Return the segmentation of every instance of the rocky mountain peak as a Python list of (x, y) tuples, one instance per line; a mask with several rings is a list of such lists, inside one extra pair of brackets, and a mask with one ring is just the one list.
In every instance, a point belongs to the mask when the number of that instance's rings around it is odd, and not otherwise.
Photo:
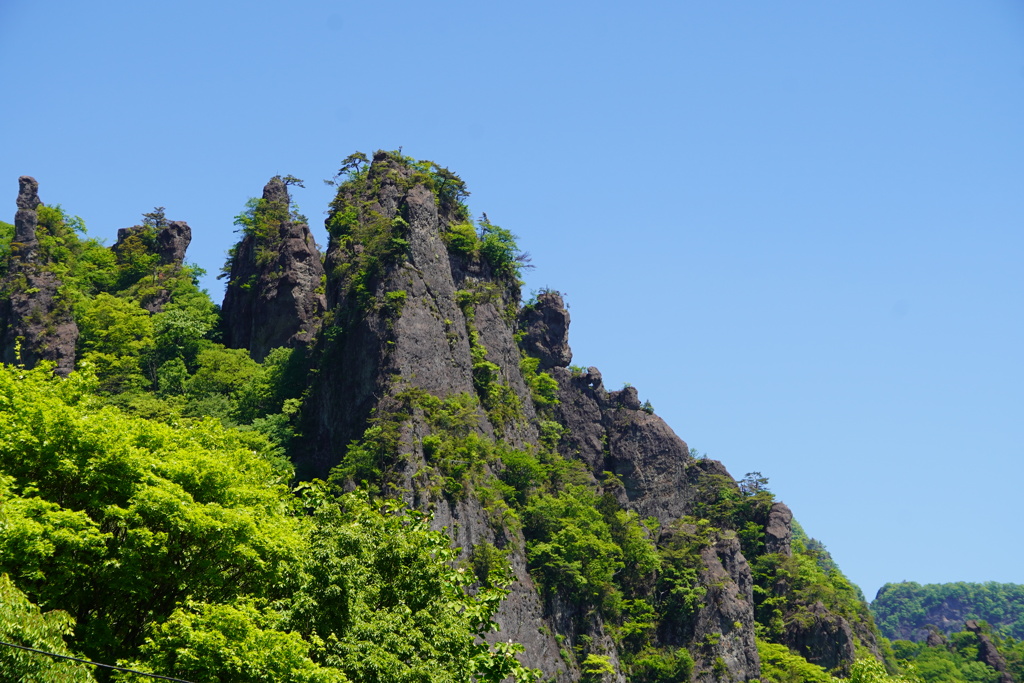
[(572, 352), (568, 343), (568, 333), (570, 317), (560, 293), (553, 290), (545, 290), (538, 295), (535, 303), (523, 307), (519, 314), (519, 327), (523, 334), (520, 345), (524, 352), (540, 359), (540, 369), (545, 370), (555, 367), (568, 367), (572, 359)]
[(16, 201), (17, 208), (35, 211), (42, 202), (39, 198), (38, 193), (38, 183), (32, 176), (21, 176), (19, 179), (19, 192)]
[(38, 195), (38, 183), (32, 176), (20, 176), (19, 181), (19, 191), (16, 201), (17, 210), (15, 218), (15, 227), (14, 242), (18, 249), (20, 262), (31, 262), (35, 257), (36, 248), (38, 244), (36, 229), (38, 220), (37, 209), (42, 203)]
[(20, 176), (19, 190), (16, 201), (15, 230), (6, 274), (0, 286), (4, 296), (0, 304), (0, 352), (4, 363), (21, 363), (30, 368), (42, 360), (55, 362), (57, 374), (66, 375), (73, 370), (75, 362), (75, 348), (79, 334), (69, 303), (60, 296), (61, 282), (39, 255), (38, 226), (38, 210), (42, 203), (38, 194), (38, 182), (30, 176)]
[(788, 506), (781, 502), (775, 502), (770, 509), (768, 517), (768, 522), (765, 529), (765, 552), (783, 555), (787, 557), (792, 555), (791, 543), (792, 539), (792, 525), (793, 515)]
[(321, 256), (305, 219), (293, 212), (286, 182), (276, 175), (263, 188), (262, 198), (241, 218), (243, 237), (233, 249), (229, 259), (228, 274), (229, 278), (222, 309), (222, 325), (225, 346), (248, 349), (253, 359), (262, 360), (274, 347), (307, 345), (318, 331), (326, 307)]
[(286, 206), (290, 205), (290, 196), (287, 189), (287, 186), (280, 176), (273, 176), (263, 188), (262, 197), (265, 201), (274, 203)]

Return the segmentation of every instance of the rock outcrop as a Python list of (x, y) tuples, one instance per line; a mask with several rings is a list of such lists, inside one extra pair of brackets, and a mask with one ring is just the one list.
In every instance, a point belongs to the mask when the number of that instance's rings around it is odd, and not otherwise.
[[(658, 417), (643, 406), (634, 387), (608, 392), (596, 367), (581, 374), (567, 368), (572, 356), (568, 341), (569, 315), (558, 292), (542, 292), (534, 305), (518, 311), (519, 285), (472, 250), (449, 249), (450, 227), (465, 220), (458, 207), (432, 189), (419, 171), (394, 154), (377, 152), (370, 167), (339, 191), (327, 223), (331, 239), (325, 262), (327, 277), (327, 314), (313, 354), (318, 370), (306, 411), (307, 448), (298, 465), (302, 477), (323, 476), (343, 459), (347, 444), (364, 436), (375, 440), (390, 432), (400, 455), (384, 461), (383, 487), (415, 506), (433, 510), (435, 526), (447, 529), (455, 545), (467, 550), (485, 542), (504, 549), (517, 580), (498, 615), (502, 639), (516, 639), (527, 647), (525, 662), (560, 680), (578, 680), (581, 674), (572, 645), (603, 654), (617, 673), (607, 679), (625, 682), (619, 647), (594, 607), (564, 601), (556, 591), (540, 597), (527, 568), (526, 543), (518, 528), (494, 524), (493, 515), (478, 498), (440, 495), (423, 443), (431, 429), (421, 408), (410, 397), (421, 391), (435, 397), (473, 396), (481, 405), (473, 429), (486, 438), (499, 437), (512, 447), (539, 449), (538, 415), (521, 367), (523, 353), (535, 358), (557, 383), (557, 403), (546, 406), (543, 419), (565, 428), (557, 448), (564, 457), (585, 463), (590, 482), (644, 518), (654, 516), (667, 528), (688, 512), (693, 499), (693, 478), (707, 469), (729, 476), (719, 462), (691, 460), (686, 444)], [(664, 636), (678, 646), (703, 643), (695, 656), (694, 681), (751, 680), (761, 675), (753, 634), (752, 575), (735, 536), (725, 534), (696, 558), (706, 597), (692, 619)], [(507, 405), (488, 405), (496, 388)], [(482, 476), (495, 476), (487, 464)]]
[(1007, 663), (992, 641), (975, 620), (967, 620), (964, 625), (965, 629), (974, 633), (978, 641), (978, 661), (992, 668), (1000, 674), (999, 683), (1015, 683), (1013, 676), (1009, 673)]
[[(119, 287), (142, 289), (138, 294), (142, 306), (151, 313), (161, 312), (171, 298), (171, 291), (165, 287), (167, 278), (182, 268), (186, 251), (192, 236), (190, 225), (182, 221), (168, 221), (164, 219), (162, 206), (152, 214), (146, 214), (147, 224), (118, 229), (117, 239), (111, 249), (122, 268)], [(150, 279), (155, 286), (139, 287), (141, 281)], [(141, 268), (142, 264), (147, 264), (145, 270)]]
[(223, 340), (227, 347), (248, 349), (254, 360), (260, 361), (274, 348), (284, 346), (306, 346), (319, 330), (325, 310), (324, 269), (311, 232), (305, 223), (294, 219), (290, 212), (290, 199), (285, 181), (275, 176), (264, 187), (262, 199), (255, 208), (241, 241), (234, 249), (222, 311)]
[(768, 520), (765, 530), (765, 552), (780, 554), (789, 557), (792, 553), (791, 545), (792, 537), (792, 522), (793, 516), (791, 510), (783, 502), (775, 502), (769, 511)]
[(539, 294), (535, 303), (522, 308), (519, 314), (519, 327), (522, 332), (521, 347), (528, 355), (540, 358), (540, 370), (546, 370), (556, 367), (568, 367), (572, 359), (572, 354), (568, 342), (568, 332), (570, 317), (560, 293), (553, 290), (546, 290)]
[(855, 655), (853, 630), (846, 619), (827, 610), (823, 604), (818, 602), (808, 608), (800, 620), (792, 620), (786, 625), (785, 644), (794, 649), (808, 661), (829, 670), (849, 664), (854, 660)]
[(931, 648), (935, 648), (939, 647), (944, 648), (948, 647), (948, 642), (945, 636), (939, 631), (933, 627), (928, 633), (926, 640), (926, 645)]
[(66, 375), (75, 367), (75, 349), (79, 333), (72, 314), (70, 303), (61, 296), (61, 282), (50, 268), (46, 255), (42, 252), (37, 234), (39, 198), (37, 180), (23, 175), (19, 180), (15, 229), (6, 274), (3, 279), (0, 306), (0, 344), (3, 363), (21, 363), (30, 368), (42, 361), (53, 361), (57, 374)]
[(158, 263), (165, 266), (169, 265), (178, 267), (182, 266), (186, 251), (191, 241), (192, 235), (190, 226), (185, 221), (165, 221), (156, 226), (136, 226), (118, 229), (117, 239), (112, 248), (115, 254), (122, 254), (134, 240), (141, 242), (158, 257)]
[(331, 239), (325, 262), (327, 274), (327, 321), (313, 352), (319, 366), (306, 413), (307, 450), (297, 464), (301, 476), (323, 476), (340, 461), (348, 444), (361, 437), (369, 424), (394, 425), (395, 415), (404, 416), (395, 438), (401, 458), (388, 464), (388, 490), (416, 506), (434, 511), (434, 527), (446, 529), (456, 545), (467, 551), (485, 542), (506, 550), (516, 579), (496, 618), (502, 631), (494, 637), (523, 643), (529, 652), (528, 663), (561, 680), (576, 680), (562, 656), (527, 566), (522, 533), (494, 524), (493, 517), (476, 498), (445, 496), (422, 474), (429, 471), (422, 438), (431, 431), (420, 408), (408, 404), (407, 394), (419, 391), (436, 397), (477, 396), (484, 382), (505, 388), (507, 401), (520, 405), (522, 421), (493, 423), (482, 400), (473, 430), (490, 439), (498, 430), (512, 444), (536, 443), (535, 413), (519, 367), (520, 357), (507, 312), (511, 302), (518, 301), (518, 284), (495, 276), (480, 259), (450, 254), (442, 235), (447, 226), (457, 221), (456, 207), (439, 200), (404, 160), (378, 151), (363, 183), (342, 190), (326, 223)]

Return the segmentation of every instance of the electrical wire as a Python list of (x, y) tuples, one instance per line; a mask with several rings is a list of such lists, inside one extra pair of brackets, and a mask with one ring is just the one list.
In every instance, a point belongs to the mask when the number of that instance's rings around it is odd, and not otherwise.
[(152, 678), (175, 682), (176, 683), (193, 683), (183, 679), (143, 672), (124, 667), (100, 663), (78, 658), (71, 656), (58, 654), (26, 646), (0, 641), (0, 645), (16, 648), (46, 655), (51, 657), (68, 660), (93, 666), (98, 667), (128, 672)]

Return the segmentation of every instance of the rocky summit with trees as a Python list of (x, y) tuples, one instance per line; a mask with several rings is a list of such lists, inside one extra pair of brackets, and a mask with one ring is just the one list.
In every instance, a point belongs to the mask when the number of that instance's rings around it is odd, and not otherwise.
[(326, 221), (330, 244), (322, 254), (288, 195), (294, 177), (273, 177), (237, 218), (242, 235), (222, 271), (228, 282), (222, 307), (197, 286), (201, 270), (184, 259), (192, 231), (157, 207), (108, 247), (87, 236), (83, 220), (40, 200), (35, 179), (21, 178), (14, 224), (0, 223), (0, 610), (0, 679), (30, 681), (148, 680), (148, 673), (186, 681), (418, 683), (508, 681), (611, 682), (1021, 680), (1020, 637), (972, 621), (968, 631), (921, 642), (886, 640), (859, 589), (844, 576), (821, 543), (807, 537), (758, 472), (736, 481), (722, 464), (690, 450), (633, 388), (607, 389), (597, 368), (572, 366), (568, 312), (557, 290), (522, 300), (520, 274), (528, 259), (509, 230), (470, 213), (464, 180), (439, 164), (382, 151), (344, 159)]

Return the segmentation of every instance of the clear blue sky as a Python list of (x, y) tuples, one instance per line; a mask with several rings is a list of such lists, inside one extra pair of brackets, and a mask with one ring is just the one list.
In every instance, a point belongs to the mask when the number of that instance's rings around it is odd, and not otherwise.
[(599, 366), (611, 387), (630, 381), (690, 445), (725, 463), (736, 477), (757, 469), (870, 598), (886, 580), (1024, 582), (1021, 487), (1024, 482), (1024, 284), (1024, 5), (1017, 0), (794, 2), (322, 2), (105, 0), (0, 2), (0, 79), (6, 98), (0, 125), (0, 189), (12, 221), (19, 174), (36, 176), (42, 198), (84, 218), (92, 234), (109, 240), (157, 204), (195, 230), (189, 259), (211, 272), (207, 285), (218, 301), (222, 284), (213, 279), (234, 239), (232, 219), (273, 174), (293, 174), (308, 181), (295, 197), (316, 226), (331, 194), (322, 183), (350, 152), (395, 149), (451, 167), (469, 183), (471, 208), (516, 233), (535, 261), (526, 287), (564, 290), (571, 308), (574, 363)]

